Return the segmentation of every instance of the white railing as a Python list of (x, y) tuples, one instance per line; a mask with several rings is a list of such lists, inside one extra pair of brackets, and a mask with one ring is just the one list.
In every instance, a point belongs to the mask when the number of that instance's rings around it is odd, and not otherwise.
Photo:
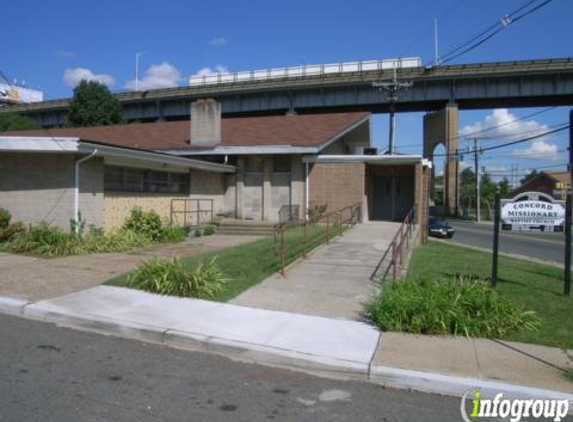
[(421, 66), (421, 58), (401, 58), (399, 59), (391, 59), (351, 62), (317, 65), (305, 65), (293, 67), (237, 72), (214, 73), (210, 75), (195, 76), (189, 77), (189, 85), (194, 86), (260, 81), (279, 79), (299, 78), (356, 72), (388, 70), (407, 68), (415, 68)]

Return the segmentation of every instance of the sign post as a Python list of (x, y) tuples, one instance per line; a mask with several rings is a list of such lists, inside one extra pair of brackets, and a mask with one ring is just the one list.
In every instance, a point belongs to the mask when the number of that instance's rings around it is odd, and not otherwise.
[(564, 277), (564, 296), (570, 296), (571, 290), (571, 252), (572, 230), (572, 198), (571, 193), (568, 193), (566, 199), (566, 205), (565, 228), (565, 254)]
[(500, 193), (496, 192), (495, 198), (494, 211), (494, 229), (493, 246), (492, 269), (492, 286), (495, 290), (497, 284), (498, 278), (498, 262), (499, 240), (499, 233), (501, 220), (500, 199)]

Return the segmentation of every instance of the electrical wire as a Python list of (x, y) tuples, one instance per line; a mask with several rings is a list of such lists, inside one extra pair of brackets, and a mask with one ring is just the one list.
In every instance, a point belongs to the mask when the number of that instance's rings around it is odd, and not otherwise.
[(518, 15), (517, 14), (540, 0), (532, 0), (524, 5), (503, 17), (495, 23), (489, 26), (478, 34), (451, 50), (440, 58), (440, 64), (447, 63), (475, 49), (491, 39), (504, 29), (517, 22), (552, 2), (554, 0), (545, 0), (528, 10)]

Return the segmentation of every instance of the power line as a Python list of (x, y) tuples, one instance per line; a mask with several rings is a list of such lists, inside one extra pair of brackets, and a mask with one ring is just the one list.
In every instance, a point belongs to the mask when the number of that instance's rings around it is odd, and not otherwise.
[[(569, 128), (569, 123), (563, 127), (542, 133), (518, 140), (488, 147), (484, 148), (481, 148), (481, 151), (484, 152), (501, 148), (522, 143), (543, 137), (548, 135), (566, 130)], [(463, 155), (468, 152), (460, 151), (455, 153), (437, 154), (433, 157), (441, 157), (458, 156)]]
[(523, 6), (504, 16), (498, 21), (491, 25), (481, 32), (455, 48), (446, 54), (441, 58), (440, 63), (447, 63), (473, 50), (488, 41), (504, 29), (540, 9), (553, 1), (554, 0), (546, 0), (532, 8), (516, 16), (516, 15), (539, 0), (531, 0)]

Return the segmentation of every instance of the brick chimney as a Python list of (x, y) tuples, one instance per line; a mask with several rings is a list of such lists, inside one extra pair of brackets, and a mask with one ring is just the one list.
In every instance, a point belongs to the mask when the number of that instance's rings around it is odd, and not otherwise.
[(199, 99), (191, 104), (191, 124), (190, 145), (193, 147), (213, 147), (221, 142), (221, 104), (213, 99)]

